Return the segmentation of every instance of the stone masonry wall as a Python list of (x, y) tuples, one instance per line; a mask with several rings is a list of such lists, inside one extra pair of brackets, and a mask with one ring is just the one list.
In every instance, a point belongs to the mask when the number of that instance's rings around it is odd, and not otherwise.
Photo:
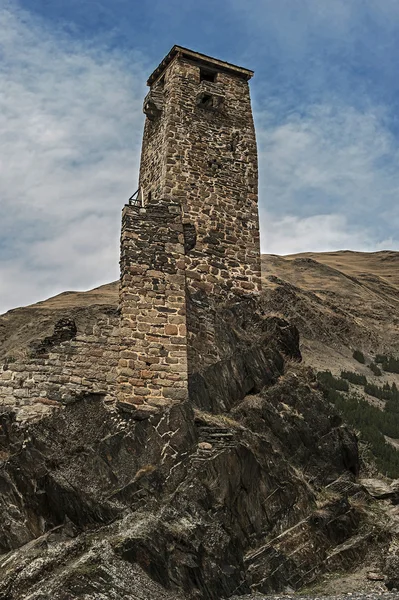
[(142, 147), (143, 146), (140, 168), (140, 185), (143, 195), (143, 202), (146, 203), (153, 198), (162, 198), (162, 186), (165, 174), (165, 168), (164, 153), (159, 150), (165, 148), (167, 123), (165, 119), (159, 118), (163, 104), (157, 99), (164, 94), (162, 87), (158, 93), (156, 91), (160, 86), (155, 86), (155, 91), (151, 90), (144, 102), (144, 110), (148, 112), (148, 117), (145, 122)]
[[(162, 87), (163, 101), (158, 103), (159, 111), (147, 119), (143, 144), (140, 183), (145, 199), (151, 177), (160, 187), (158, 196), (182, 203), (183, 222), (195, 228), (191, 246), (186, 245), (186, 273), (188, 289), (192, 294), (197, 290), (218, 294), (228, 291), (240, 294), (252, 293), (260, 290), (261, 282), (259, 231), (257, 199), (257, 153), (248, 82), (241, 76), (219, 71), (214, 82), (200, 80), (201, 65), (177, 56), (165, 70)], [(160, 156), (163, 163), (162, 178), (158, 177)], [(159, 96), (159, 83), (155, 82), (152, 87)], [(162, 138), (156, 133), (163, 128)], [(203, 101), (211, 97), (211, 105)]]
[(121, 243), (121, 278), (120, 299), (121, 321), (121, 348), (118, 372), (118, 400), (120, 406), (132, 405), (136, 417), (145, 416), (157, 411), (161, 407), (184, 401), (187, 397), (187, 358), (183, 224), (180, 205), (169, 201), (154, 200), (142, 208), (128, 205), (123, 209)]
[[(115, 402), (116, 373), (119, 356), (119, 311), (112, 306), (98, 311), (93, 311), (89, 322), (85, 311), (85, 324), (79, 324), (79, 314), (76, 325), (73, 319), (61, 319), (56, 325), (54, 334), (37, 342), (28, 349), (26, 357), (4, 363), (0, 372), (0, 406), (11, 406), (16, 410), (17, 418), (22, 421), (33, 420), (68, 402), (73, 402), (75, 398), (88, 393), (104, 393), (105, 400), (111, 403)], [(65, 336), (65, 321), (70, 329)], [(63, 337), (58, 334), (62, 328)]]

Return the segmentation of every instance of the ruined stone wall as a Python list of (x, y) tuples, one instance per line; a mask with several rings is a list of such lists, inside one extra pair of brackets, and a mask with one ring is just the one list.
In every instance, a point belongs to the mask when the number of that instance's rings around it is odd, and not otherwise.
[(162, 407), (183, 401), (187, 398), (187, 356), (183, 230), (180, 205), (169, 201), (154, 200), (142, 208), (128, 205), (123, 209), (121, 243), (121, 280), (120, 299), (121, 321), (121, 348), (118, 372), (118, 399), (120, 404), (135, 406), (136, 415), (148, 415)]
[[(209, 294), (229, 291), (242, 294), (260, 291), (260, 254), (257, 197), (257, 154), (248, 83), (244, 78), (225, 72), (217, 72), (216, 82), (200, 81), (200, 66), (180, 57), (168, 66), (164, 74), (163, 99), (159, 113), (150, 115), (154, 120), (146, 123), (146, 132), (157, 123), (160, 130), (164, 123), (165, 135), (151, 142), (145, 134), (140, 182), (145, 194), (151, 165), (156, 165), (161, 154), (164, 164), (164, 175), (161, 179), (160, 196), (180, 203), (183, 208), (183, 222), (195, 227), (192, 247), (186, 246), (186, 273), (189, 292), (202, 290)], [(208, 96), (213, 100), (210, 106), (205, 103)]]
[(119, 356), (119, 313), (117, 309), (111, 307), (98, 311), (94, 311), (87, 322), (87, 314), (84, 325), (69, 319), (70, 331), (69, 339), (62, 339), (58, 334), (59, 328), (57, 323), (53, 335), (38, 341), (26, 350), (26, 357), (4, 362), (0, 371), (0, 407), (11, 406), (16, 410), (17, 416), (21, 421), (33, 420), (68, 402), (73, 402), (75, 398), (88, 393), (103, 393), (107, 402), (114, 403), (116, 399), (116, 373)]

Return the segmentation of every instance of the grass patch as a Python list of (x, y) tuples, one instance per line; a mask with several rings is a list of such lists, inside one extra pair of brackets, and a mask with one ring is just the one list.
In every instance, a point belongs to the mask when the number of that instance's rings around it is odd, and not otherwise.
[(196, 421), (202, 422), (207, 425), (223, 428), (229, 428), (242, 429), (242, 424), (235, 420), (229, 416), (222, 414), (212, 414), (198, 409), (194, 409), (194, 415)]
[(152, 473), (157, 468), (152, 464), (146, 464), (137, 471), (133, 479), (133, 483), (137, 481), (143, 477)]

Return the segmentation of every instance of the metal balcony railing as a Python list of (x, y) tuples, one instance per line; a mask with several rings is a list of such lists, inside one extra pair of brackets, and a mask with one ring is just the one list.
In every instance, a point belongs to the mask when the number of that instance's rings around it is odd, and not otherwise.
[(140, 188), (138, 188), (130, 197), (127, 204), (138, 207), (142, 207), (143, 205), (142, 196)]

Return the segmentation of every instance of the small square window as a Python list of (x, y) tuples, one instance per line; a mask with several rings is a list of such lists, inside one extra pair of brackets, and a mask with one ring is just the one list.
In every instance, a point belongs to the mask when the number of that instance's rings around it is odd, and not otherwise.
[(200, 81), (216, 82), (216, 78), (217, 72), (201, 68), (200, 71)]
[(202, 108), (212, 108), (213, 106), (213, 97), (209, 94), (202, 94), (198, 97), (197, 101), (197, 105)]

